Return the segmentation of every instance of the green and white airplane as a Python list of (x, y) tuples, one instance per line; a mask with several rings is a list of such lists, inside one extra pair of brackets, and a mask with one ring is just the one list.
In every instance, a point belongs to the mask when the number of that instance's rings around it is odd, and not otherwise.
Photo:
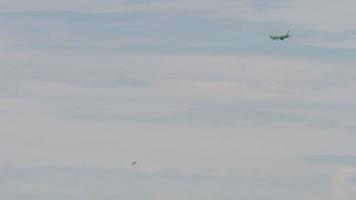
[(282, 42), (285, 38), (286, 39), (290, 37), (290, 32), (288, 29), (288, 32), (284, 35), (273, 35), (271, 34), (269, 35), (272, 40), (282, 40)]

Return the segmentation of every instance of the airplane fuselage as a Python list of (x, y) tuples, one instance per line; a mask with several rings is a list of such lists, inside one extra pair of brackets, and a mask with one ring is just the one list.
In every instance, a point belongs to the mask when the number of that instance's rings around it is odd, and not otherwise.
[(289, 32), (289, 31), (284, 35), (274, 35), (270, 34), (270, 39), (275, 40), (282, 40), (286, 39), (290, 37)]

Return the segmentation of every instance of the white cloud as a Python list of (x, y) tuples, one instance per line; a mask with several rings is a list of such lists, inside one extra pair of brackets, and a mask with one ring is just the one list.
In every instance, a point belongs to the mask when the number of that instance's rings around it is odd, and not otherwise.
[(268, 2), (250, 1), (242, 0), (238, 1), (220, 0), (190, 0), (152, 1), (136, 3), (130, 3), (130, 1), (114, 1), (110, 0), (102, 1), (94, 1), (89, 4), (85, 1), (77, 1), (74, 3), (71, 1), (51, 1), (37, 0), (23, 1), (25, 0), (9, 1), (0, 1), (0, 11), (4, 12), (21, 11), (66, 11), (89, 12), (145, 12), (168, 11), (207, 11), (205, 16), (230, 18), (230, 20), (264, 23), (285, 23), (288, 28), (293, 27), (321, 31), (342, 32), (353, 31), (356, 24), (354, 13), (355, 2), (351, 0), (344, 0), (338, 1), (328, 0), (324, 1), (316, 0), (304, 0), (298, 1), (294, 0), (286, 2), (276, 1)]
[[(118, 199), (135, 194), (149, 194), (152, 199), (168, 198), (185, 199), (192, 196), (196, 199), (228, 199), (236, 194), (236, 186), (242, 199), (284, 199), (288, 197), (298, 199), (332, 199), (329, 192), (337, 199), (350, 200), (355, 194), (354, 186), (355, 168), (342, 168), (336, 174), (331, 188), (327, 188), (328, 180), (325, 176), (334, 170), (333, 166), (314, 166), (294, 158), (311, 154), (346, 155), (355, 151), (356, 134), (350, 134), (355, 118), (355, 72), (354, 63), (340, 60), (298, 57), (236, 54), (225, 55), (211, 54), (125, 54), (118, 52), (81, 49), (8, 49), (7, 47), (22, 45), (29, 48), (30, 37), (15, 28), (14, 32), (3, 29), (0, 35), (8, 39), (2, 45), (0, 76), (0, 119), (2, 123), (0, 135), (0, 166), (62, 166), (93, 166), (103, 168), (126, 167), (133, 159), (141, 161), (136, 170), (124, 170), (123, 176), (116, 176), (106, 171), (92, 171), (77, 178), (84, 181), (69, 186), (65, 183), (73, 177), (63, 169), (56, 171), (40, 168), (38, 172), (24, 176), (8, 177), (8, 173), (0, 174), (0, 196), (8, 199), (20, 193), (30, 199), (71, 196), (75, 199), (95, 197)], [(120, 1), (96, 1), (92, 5), (85, 1), (30, 1), (0, 1), (0, 11), (12, 11), (63, 10), (93, 12), (207, 11), (205, 17), (220, 17), (243, 20), (250, 22), (281, 22), (321, 31), (347, 31), (355, 21), (340, 14), (344, 7), (354, 5), (350, 0), (335, 5), (335, 14), (320, 8), (326, 3), (304, 1), (287, 3), (268, 8), (258, 7), (256, 3), (210, 0), (149, 2), (130, 4)], [(36, 39), (32, 44), (39, 44), (44, 39), (58, 38), (58, 43), (80, 39), (68, 37), (67, 32), (52, 30), (42, 35), (33, 34)], [(110, 38), (102, 42), (93, 42), (95, 46), (119, 48), (126, 45), (126, 40)], [(207, 47), (209, 43), (185, 43), (197, 48)], [(189, 179), (196, 176), (196, 171), (204, 174), (201, 182)], [(130, 179), (124, 174), (133, 172), (143, 175)], [(160, 173), (166, 174), (166, 169), (173, 169), (174, 173), (160, 178)], [(245, 174), (243, 182), (233, 174), (237, 172)], [(353, 48), (339, 43), (326, 46)], [(176, 171), (193, 171), (186, 176)], [(41, 180), (36, 179), (42, 172), (46, 173)], [(352, 14), (350, 8), (345, 8), (345, 14)], [(94, 34), (88, 40), (99, 36)], [(82, 168), (74, 173), (80, 174)], [(331, 6), (336, 3), (327, 1)], [(153, 194), (151, 188), (158, 192)]]
[(352, 200), (355, 198), (356, 194), (356, 168), (354, 167), (343, 167), (338, 170), (335, 175), (334, 178), (332, 185), (334, 198), (336, 200)]
[(17, 0), (15, 1), (5, 0), (0, 2), (1, 11), (4, 12), (32, 11), (100, 11), (105, 8), (109, 8), (111, 6), (115, 5), (117, 6), (122, 4), (125, 0), (120, 0), (112, 1), (114, 0), (90, 1), (90, 2), (83, 0), (78, 0), (74, 2), (67, 0), (60, 1), (52, 0)]
[[(69, 53), (57, 58), (54, 54), (22, 54), (15, 55), (3, 54), (5, 65), (2, 69), (3, 82), (11, 84), (16, 80), (19, 95), (23, 91), (32, 96), (45, 97), (61, 98), (61, 96), (96, 99), (111, 98), (119, 98), (125, 96), (135, 98), (164, 98), (173, 96), (180, 100), (207, 99), (211, 98), (225, 100), (263, 100), (272, 99), (288, 100), (295, 99), (313, 101), (353, 103), (354, 96), (347, 93), (353, 90), (354, 79), (351, 75), (355, 71), (349, 63), (344, 62), (316, 61), (308, 61), (295, 58), (283, 58), (267, 56), (239, 55), (157, 55), (83, 54), (72, 55)], [(119, 89), (120, 93), (112, 92)]]
[(325, 1), (315, 0), (290, 1), (286, 2), (273, 2), (266, 3), (245, 1), (207, 0), (195, 0), (191, 1), (182, 1), (160, 2), (153, 4), (149, 4), (148, 10), (192, 10), (209, 11), (218, 16), (239, 20), (245, 20), (250, 22), (267, 23), (284, 23), (290, 26), (297, 26), (306, 29), (321, 31), (343, 32), (355, 30), (356, 22), (355, 18), (353, 17), (354, 13), (355, 2), (351, 0), (334, 1), (330, 0)]
[[(222, 175), (213, 174), (200, 171), (194, 171), (184, 172), (177, 170), (159, 170), (151, 172), (143, 171), (136, 169), (119, 168), (111, 169), (102, 169), (86, 167), (38, 167), (34, 168), (28, 167), (8, 167), (0, 170), (0, 174), (2, 178), (0, 182), (0, 197), (12, 200), (22, 199), (25, 198), (31, 200), (42, 200), (50, 198), (64, 198), (70, 200), (78, 199), (103, 198), (111, 200), (116, 199), (123, 199), (134, 200), (138, 199), (159, 200), (169, 199), (176, 200), (180, 200), (192, 198), (199, 200), (231, 199), (240, 198), (251, 200), (258, 198), (282, 200), (287, 197), (292, 200), (296, 200), (301, 197), (315, 197), (302, 199), (311, 200), (320, 199), (327, 196), (327, 184), (322, 182), (323, 178), (320, 174), (291, 178), (291, 176), (278, 174), (272, 175), (264, 173), (248, 172), (235, 172)], [(300, 187), (304, 189), (301, 192)]]
[(356, 48), (356, 39), (342, 39), (342, 37), (341, 35), (339, 39), (333, 39), (327, 38), (323, 39), (317, 38), (305, 39), (298, 41), (300, 42), (299, 44), (307, 46), (318, 47), (332, 49), (351, 50), (355, 50)]
[[(3, 65), (0, 69), (1, 91), (0, 119), (3, 123), (0, 143), (1, 165), (89, 165), (105, 167), (122, 166), (133, 159), (145, 160), (145, 169), (218, 169), (222, 171), (237, 169), (245, 170), (253, 168), (257, 171), (263, 170), (272, 171), (281, 169), (269, 160), (276, 156), (283, 156), (312, 154), (347, 154), (355, 151), (355, 135), (349, 132), (348, 127), (354, 124), (355, 114), (354, 110), (355, 96), (346, 94), (354, 89), (354, 66), (345, 62), (313, 60), (303, 60), (299, 58), (249, 55), (224, 55), (132, 54), (47, 51), (43, 52), (18, 52), (3, 52), (1, 56)], [(287, 161), (285, 168), (297, 170), (293, 162)]]
[(303, 28), (322, 31), (349, 31), (354, 29), (356, 22), (355, 18), (352, 17), (354, 12), (353, 9), (356, 6), (354, 1), (348, 0), (337, 1), (329, 0), (325, 1), (313, 0), (312, 1), (306, 0), (300, 1), (293, 1), (286, 3), (283, 7), (279, 7), (274, 9), (257, 9), (253, 6), (247, 6), (241, 10), (237, 8), (230, 8), (231, 12), (226, 8), (229, 14), (253, 22), (267, 22), (284, 23), (292, 25), (296, 25)]

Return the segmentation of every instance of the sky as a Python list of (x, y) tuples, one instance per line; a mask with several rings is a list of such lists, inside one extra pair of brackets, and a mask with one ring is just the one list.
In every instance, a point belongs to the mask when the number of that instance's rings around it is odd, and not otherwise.
[[(309, 0), (110, 0), (0, 0), (0, 198), (10, 200), (80, 200), (115, 199), (180, 200), (187, 199), (202, 200), (233, 199), (256, 200), (353, 200), (356, 195), (356, 80), (356, 32), (355, 1)], [(283, 42), (270, 40), (268, 34), (283, 34), (291, 30), (291, 37)], [(129, 166), (134, 159), (139, 161), (135, 166)]]

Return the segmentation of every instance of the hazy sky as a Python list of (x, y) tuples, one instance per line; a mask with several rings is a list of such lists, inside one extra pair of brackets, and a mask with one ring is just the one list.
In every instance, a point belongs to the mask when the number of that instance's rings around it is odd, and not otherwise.
[[(356, 17), (354, 13), (356, 1), (308, 0), (248, 0), (32, 0), (0, 0), (0, 198), (8, 200), (97, 200), (101, 199), (152, 200), (224, 200), (233, 199), (256, 200), (353, 200), (356, 194)], [(289, 29), (292, 37), (285, 41), (271, 41), (267, 35), (271, 33), (285, 33)], [(136, 166), (128, 166), (133, 160), (140, 160)]]

